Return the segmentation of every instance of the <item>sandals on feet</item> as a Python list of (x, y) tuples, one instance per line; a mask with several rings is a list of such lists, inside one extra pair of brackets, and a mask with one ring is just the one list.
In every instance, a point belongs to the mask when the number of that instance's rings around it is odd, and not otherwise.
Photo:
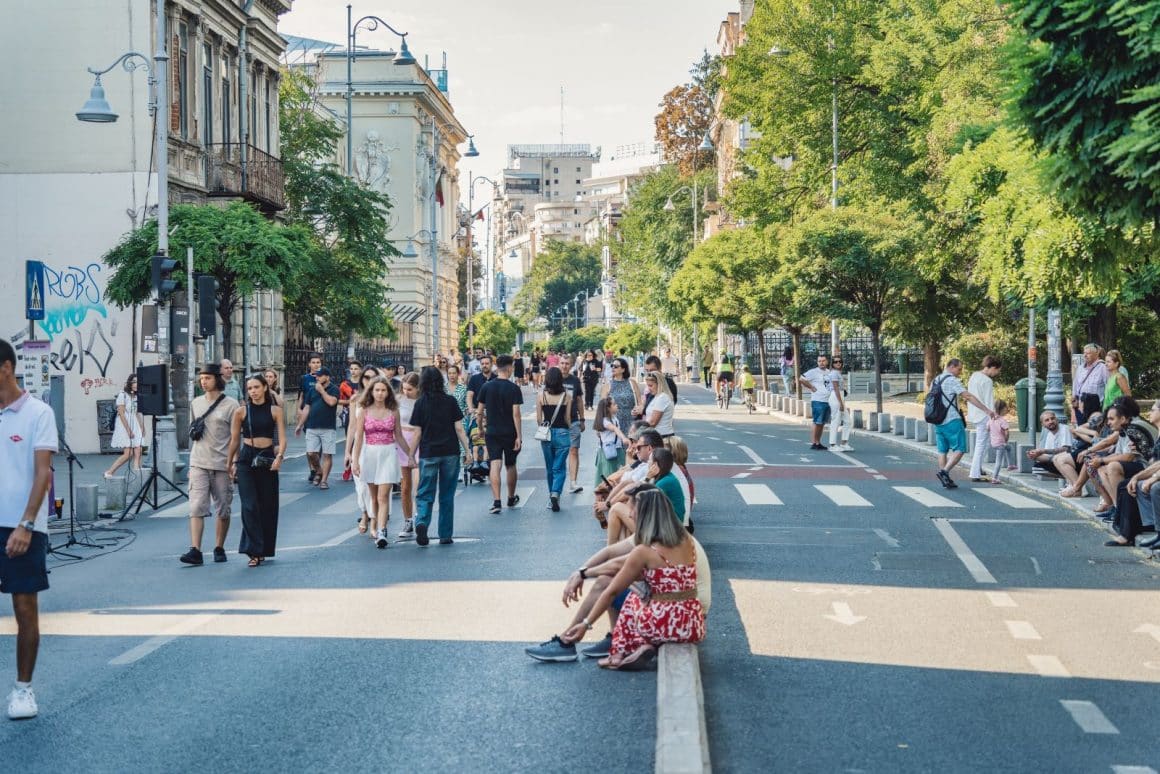
[(368, 517), (364, 515), (364, 516), (359, 519), (358, 524), (358, 529), (360, 534), (366, 534), (368, 527)]
[(263, 562), (263, 557), (257, 556), (251, 556), (248, 563), (248, 567), (253, 568), (260, 566)]
[(327, 481), (323, 480), (318, 484), (318, 488), (321, 490), (327, 490), (330, 488), (329, 485)]

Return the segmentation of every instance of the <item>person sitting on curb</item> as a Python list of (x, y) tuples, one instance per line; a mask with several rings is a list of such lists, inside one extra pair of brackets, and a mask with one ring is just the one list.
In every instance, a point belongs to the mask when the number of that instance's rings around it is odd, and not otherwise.
[[(584, 621), (593, 621), (598, 616), (590, 616), (591, 611), (615, 576), (619, 573), (636, 544), (633, 538), (627, 538), (594, 553), (579, 569), (571, 573), (565, 583), (563, 594), (563, 605), (569, 608), (574, 601), (579, 603), (565, 633), (556, 635), (539, 645), (526, 648), (525, 652), (534, 659), (546, 662), (568, 662), (577, 660), (576, 645), (583, 637), (572, 638), (567, 634), (568, 630)], [(627, 589), (616, 597), (606, 610), (611, 629), (602, 640), (580, 651), (586, 658), (603, 658), (608, 656), (611, 649), (614, 629), (620, 609), (628, 595)], [(696, 581), (697, 597), (707, 614), (711, 604), (711, 579), (710, 568), (703, 548), (695, 539), (691, 538), (696, 549)], [(647, 491), (658, 491), (651, 484), (640, 484), (633, 488), (630, 503), (635, 518), (639, 496)], [(586, 580), (592, 580), (593, 584), (588, 594), (584, 595), (583, 585)]]
[[(1120, 483), (1117, 489), (1115, 514), (1113, 523), (1114, 537), (1104, 545), (1111, 546), (1132, 546), (1138, 533), (1155, 532), (1156, 521), (1155, 514), (1156, 500), (1152, 498), (1153, 485), (1160, 477), (1160, 439), (1152, 445), (1148, 466)], [(1155, 401), (1150, 409), (1147, 421), (1154, 426), (1160, 424), (1160, 401)], [(1155, 536), (1149, 540), (1141, 541), (1139, 545), (1146, 548), (1153, 548), (1158, 542)]]
[(1052, 460), (1055, 456), (1070, 450), (1073, 442), (1071, 430), (1066, 424), (1062, 424), (1054, 412), (1050, 410), (1045, 410), (1040, 417), (1042, 427), (1037, 448), (1029, 449), (1026, 456), (1031, 460), (1034, 470), (1060, 476), (1064, 475), (1056, 468)]
[[(589, 614), (593, 618), (597, 618), (609, 609), (618, 595), (631, 588), (614, 625), (609, 656), (597, 662), (604, 668), (631, 671), (646, 669), (656, 657), (658, 646), (665, 643), (698, 643), (706, 637), (705, 612), (697, 596), (696, 543), (681, 524), (668, 497), (663, 492), (652, 490), (640, 493), (635, 497), (637, 529), (634, 539), (635, 546), (625, 559), (620, 570), (601, 594)], [(584, 618), (565, 632), (565, 637), (574, 643), (594, 627), (589, 618)]]
[(673, 473), (678, 475), (678, 481), (683, 476), (683, 483), (686, 507), (684, 524), (689, 533), (693, 535), (694, 529), (692, 518), (692, 513), (695, 497), (695, 485), (687, 467), (688, 457), (688, 447), (680, 436), (674, 436), (668, 440), (668, 447), (673, 455), (675, 468)]
[(649, 473), (649, 464), (654, 450), (663, 448), (663, 441), (657, 431), (649, 429), (641, 432), (634, 443), (632, 450), (639, 464), (623, 476), (604, 499), (597, 499), (594, 503), (594, 509), (598, 519), (603, 514), (607, 520), (608, 528), (607, 543), (610, 545), (631, 534), (631, 530), (621, 534), (626, 525), (631, 523), (628, 500), (628, 490), (635, 485), (645, 481)]
[(1156, 428), (1139, 418), (1139, 408), (1137, 402), (1129, 396), (1121, 396), (1108, 408), (1108, 422), (1116, 438), (1114, 450), (1106, 456), (1089, 458), (1085, 464), (1101, 495), (1101, 504), (1106, 503), (1106, 507), (1096, 509), (1093, 515), (1111, 522), (1116, 518), (1116, 495), (1120, 483), (1143, 470), (1156, 439)]
[[(646, 481), (661, 490), (669, 499), (679, 519), (683, 521), (685, 513), (685, 497), (680, 482), (674, 474), (673, 454), (668, 450), (663, 448), (653, 448), (647, 464)], [(616, 535), (618, 539), (630, 537), (636, 532), (636, 523), (629, 508), (612, 507), (608, 516), (608, 536)]]
[(1108, 438), (1110, 432), (1103, 412), (1096, 412), (1089, 416), (1085, 425), (1075, 427), (1072, 431), (1074, 438), (1071, 449), (1056, 455), (1052, 459), (1053, 465), (1068, 482), (1068, 486), (1060, 491), (1060, 496), (1066, 498), (1083, 496), (1084, 488), (1088, 481), (1088, 474), (1082, 463), (1082, 456), (1096, 445), (1101, 444), (1101, 449), (1108, 444), (1101, 443)]

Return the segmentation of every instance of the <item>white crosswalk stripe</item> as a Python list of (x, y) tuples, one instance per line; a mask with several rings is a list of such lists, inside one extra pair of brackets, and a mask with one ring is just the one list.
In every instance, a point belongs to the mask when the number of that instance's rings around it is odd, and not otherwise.
[(924, 487), (902, 486), (894, 486), (893, 489), (924, 506), (932, 508), (963, 508), (962, 503), (951, 500), (931, 490)]
[(816, 489), (838, 506), (857, 507), (872, 507), (872, 503), (854, 491), (851, 487), (843, 485), (814, 485)]
[(1047, 509), (1051, 507), (1044, 503), (1030, 498), (1008, 489), (987, 489), (979, 488), (974, 490), (987, 497), (1016, 509)]
[(783, 505), (782, 501), (767, 485), (761, 484), (734, 484), (735, 487), (747, 505)]

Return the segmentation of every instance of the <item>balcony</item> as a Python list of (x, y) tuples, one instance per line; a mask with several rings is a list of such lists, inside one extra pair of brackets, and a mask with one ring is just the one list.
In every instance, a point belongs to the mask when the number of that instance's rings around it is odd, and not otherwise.
[(242, 143), (216, 143), (206, 146), (206, 183), (208, 196), (239, 197), (257, 204), (266, 212), (278, 211), (285, 208), (283, 165), (281, 160), (251, 145), (246, 147), (247, 158), (245, 175), (242, 169)]

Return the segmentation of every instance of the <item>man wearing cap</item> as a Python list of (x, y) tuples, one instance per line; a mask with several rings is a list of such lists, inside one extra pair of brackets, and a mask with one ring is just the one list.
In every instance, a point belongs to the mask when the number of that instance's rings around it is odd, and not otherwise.
[(225, 384), (219, 363), (210, 363), (202, 366), (198, 373), (198, 378), (203, 394), (195, 397), (190, 407), (191, 426), (200, 418), (204, 423), (204, 430), (197, 439), (192, 436), (189, 463), (189, 492), (191, 548), (179, 558), (182, 563), (197, 566), (204, 564), (201, 549), (205, 518), (210, 512), (211, 500), (216, 517), (214, 562), (226, 562), (226, 555), (224, 547), (230, 524), (232, 493), (232, 483), (228, 473), (227, 460), (231, 435), (231, 420), (240, 403), (224, 393)]
[(329, 489), (328, 478), (332, 465), (332, 460), (335, 448), (337, 409), (340, 397), (339, 387), (332, 383), (329, 369), (324, 366), (315, 371), (313, 388), (304, 393), (306, 408), (305, 416), (301, 416), (295, 433), (301, 432), (305, 426), (307, 456), (311, 469), (319, 472), (314, 482), (322, 490)]

